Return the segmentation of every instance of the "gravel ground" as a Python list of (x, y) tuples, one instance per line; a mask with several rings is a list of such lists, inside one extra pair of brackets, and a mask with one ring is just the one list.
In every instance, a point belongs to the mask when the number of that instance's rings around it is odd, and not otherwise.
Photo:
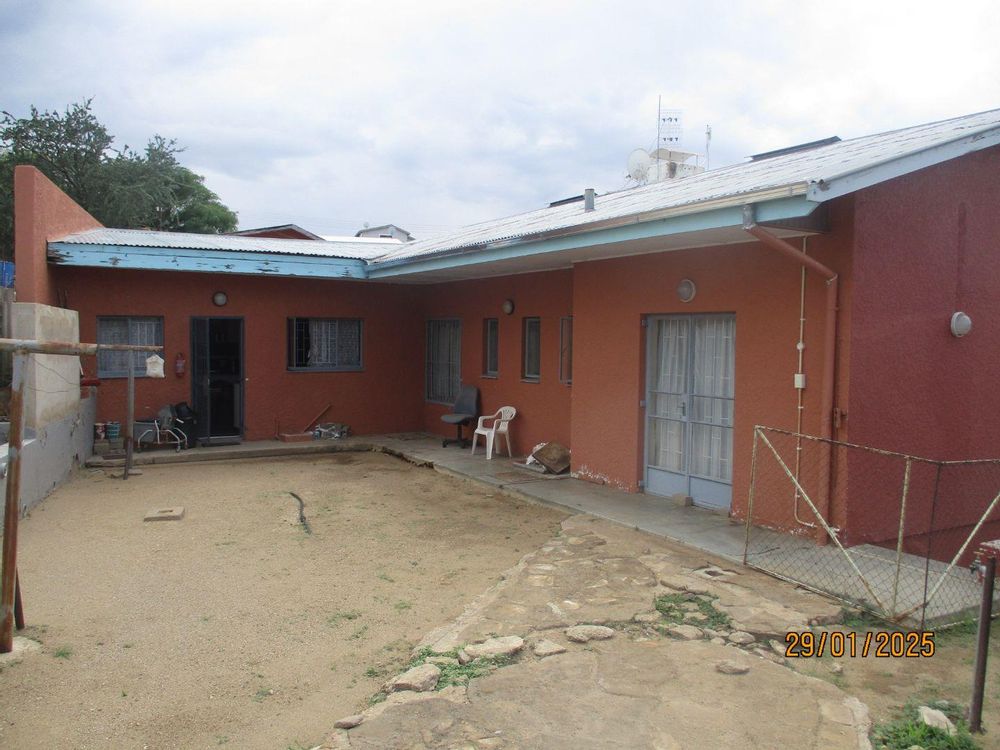
[[(19, 563), (28, 627), (24, 634), (43, 643), (42, 649), (0, 669), (0, 745), (7, 747), (114, 748), (291, 748), (316, 745), (337, 718), (363, 707), (384, 679), (408, 658), (412, 645), (432, 627), (455, 617), (503, 571), (555, 534), (564, 513), (536, 507), (380, 454), (341, 454), (319, 458), (145, 467), (143, 475), (123, 482), (98, 473), (82, 473), (47, 499), (22, 522)], [(184, 520), (143, 523), (148, 509), (184, 505)], [(311, 534), (299, 522), (299, 506), (291, 491), (303, 498)]]

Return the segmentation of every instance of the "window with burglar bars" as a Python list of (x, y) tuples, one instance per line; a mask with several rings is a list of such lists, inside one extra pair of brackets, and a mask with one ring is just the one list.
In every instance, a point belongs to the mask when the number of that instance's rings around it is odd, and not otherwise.
[(572, 359), (573, 337), (573, 317), (561, 317), (560, 326), (560, 382), (566, 384), (572, 384)]
[(288, 368), (294, 370), (346, 371), (362, 369), (362, 320), (350, 318), (291, 318), (288, 322), (289, 331)]
[[(97, 317), (97, 344), (121, 344), (155, 346), (163, 346), (163, 317)], [(134, 375), (140, 377), (146, 376), (146, 359), (151, 352), (133, 351), (109, 351), (103, 350), (98, 352), (98, 378), (128, 377), (128, 367), (131, 360)]]
[(426, 388), (425, 395), (427, 401), (453, 404), (460, 389), (461, 375), (460, 369), (461, 351), (461, 321), (448, 319), (427, 320), (426, 351)]
[(498, 318), (488, 318), (484, 319), (483, 334), (483, 375), (489, 377), (496, 377), (498, 374)]
[(540, 317), (525, 317), (523, 321), (523, 338), (522, 379), (530, 381), (538, 381), (540, 377), (540, 354), (541, 350), (540, 333)]

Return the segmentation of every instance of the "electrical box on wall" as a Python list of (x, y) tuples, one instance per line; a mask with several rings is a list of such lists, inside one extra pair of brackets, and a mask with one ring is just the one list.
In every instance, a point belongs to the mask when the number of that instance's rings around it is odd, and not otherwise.
[(806, 378), (805, 373), (796, 373), (794, 376), (794, 387), (797, 389), (805, 389), (806, 385)]

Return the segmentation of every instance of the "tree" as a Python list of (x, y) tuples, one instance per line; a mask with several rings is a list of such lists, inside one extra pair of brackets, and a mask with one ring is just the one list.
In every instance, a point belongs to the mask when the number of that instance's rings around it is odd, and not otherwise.
[(149, 228), (167, 231), (221, 233), (235, 230), (238, 218), (204, 183), (204, 178), (181, 165), (176, 157), (182, 150), (175, 141), (154, 135), (141, 153), (125, 145), (120, 151), (113, 148), (114, 139), (91, 111), (91, 99), (68, 106), (63, 114), (31, 108), (29, 118), (16, 118), (5, 111), (0, 122), (0, 257), (10, 259), (13, 254), (13, 170), (17, 164), (33, 164), (86, 210), (105, 225), (120, 228)]

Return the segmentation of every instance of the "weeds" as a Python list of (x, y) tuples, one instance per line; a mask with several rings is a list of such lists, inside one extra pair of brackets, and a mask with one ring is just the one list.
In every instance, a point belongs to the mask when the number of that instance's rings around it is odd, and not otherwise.
[(731, 627), (731, 617), (714, 606), (715, 597), (708, 595), (698, 595), (689, 593), (665, 594), (654, 599), (654, 607), (672, 624), (683, 623), (693, 612), (683, 605), (688, 604), (693, 604), (697, 607), (696, 611), (703, 615), (703, 619), (691, 618), (698, 627), (706, 627), (718, 630)]
[(69, 646), (64, 646), (57, 649), (53, 654), (55, 658), (68, 659), (72, 656), (72, 650)]
[(872, 740), (876, 746), (883, 746), (891, 750), (906, 750), (913, 746), (918, 746), (926, 750), (979, 750), (979, 746), (970, 735), (963, 717), (963, 712), (960, 707), (947, 701), (933, 701), (929, 705), (945, 713), (956, 724), (957, 732), (953, 737), (944, 730), (928, 726), (921, 721), (916, 704), (908, 703), (901, 712), (901, 716), (893, 721), (879, 724), (872, 730)]
[(327, 624), (332, 627), (337, 627), (343, 621), (351, 621), (357, 619), (361, 616), (361, 612), (357, 610), (336, 611), (327, 618)]

